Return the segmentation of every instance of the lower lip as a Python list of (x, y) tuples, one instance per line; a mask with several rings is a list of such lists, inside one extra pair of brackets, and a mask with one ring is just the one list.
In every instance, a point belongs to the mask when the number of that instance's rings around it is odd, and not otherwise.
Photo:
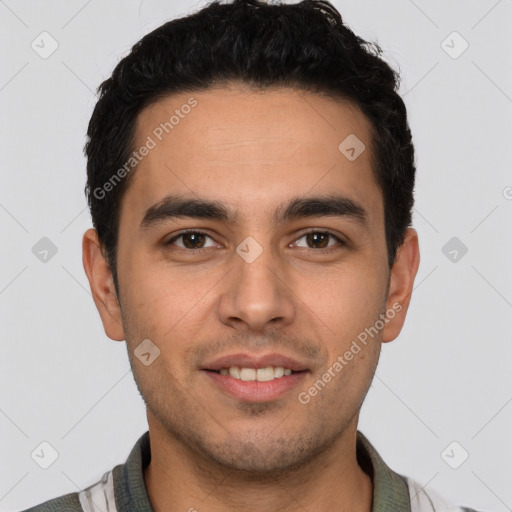
[(304, 371), (293, 373), (291, 375), (285, 376), (268, 381), (244, 381), (212, 371), (202, 370), (219, 388), (235, 398), (247, 402), (263, 402), (276, 399), (288, 392), (299, 384), (305, 377), (308, 372)]

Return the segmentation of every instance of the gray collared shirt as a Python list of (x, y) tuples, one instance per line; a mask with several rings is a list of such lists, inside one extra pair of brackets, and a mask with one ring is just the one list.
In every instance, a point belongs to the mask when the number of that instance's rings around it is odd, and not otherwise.
[[(144, 481), (144, 471), (151, 459), (149, 436), (148, 430), (138, 439), (124, 464), (120, 464), (104, 474), (100, 481), (78, 492), (70, 493), (28, 509), (25, 512), (154, 512), (147, 493)], [(357, 460), (364, 471), (371, 476), (373, 484), (373, 499), (372, 512), (477, 512), (469, 508), (451, 506), (442, 501), (439, 497), (427, 492), (415, 481), (395, 472), (388, 467), (375, 449), (364, 435), (357, 431)]]

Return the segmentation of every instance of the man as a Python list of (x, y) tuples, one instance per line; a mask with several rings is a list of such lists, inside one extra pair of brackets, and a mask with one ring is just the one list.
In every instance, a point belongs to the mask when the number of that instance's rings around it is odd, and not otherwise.
[(419, 262), (418, 236), (411, 224), (415, 170), (413, 147), (404, 104), (397, 93), (399, 76), (380, 58), (380, 48), (354, 36), (328, 1), (307, 0), (295, 5), (271, 5), (255, 0), (236, 0), (227, 4), (213, 3), (191, 16), (168, 22), (140, 40), (100, 87), (100, 97), (90, 121), (86, 148), (88, 181), (86, 189), (94, 226), (83, 236), (83, 264), (108, 338), (126, 342), (136, 383), (146, 405), (149, 430), (137, 441), (126, 463), (106, 472), (100, 483), (29, 509), (36, 511), (283, 511), (390, 511), (471, 510), (448, 506), (414, 481), (391, 470), (363, 434), (357, 430), (359, 412), (375, 372), (382, 344), (396, 339), (404, 323)]

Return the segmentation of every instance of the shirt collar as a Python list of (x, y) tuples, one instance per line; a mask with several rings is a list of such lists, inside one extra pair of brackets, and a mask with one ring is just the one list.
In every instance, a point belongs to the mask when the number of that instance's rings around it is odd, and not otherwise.
[(131, 451), (125, 463), (117, 466), (113, 469), (114, 490), (117, 512), (133, 512), (135, 509), (139, 512), (154, 512), (148, 497), (144, 480), (144, 468), (148, 466), (151, 459), (149, 436), (149, 431), (146, 431), (137, 441)]
[[(410, 503), (408, 487), (405, 477), (396, 473), (389, 468), (369, 441), (361, 432), (357, 430), (357, 439), (356, 450), (358, 462), (364, 471), (371, 477), (373, 484), (373, 501), (372, 512), (410, 512)], [(139, 512), (154, 512), (148, 497), (144, 481), (144, 469), (149, 463), (151, 459), (149, 436), (149, 431), (146, 431), (138, 440), (132, 449), (125, 463), (116, 466), (113, 471), (115, 496), (118, 512), (131, 512), (135, 509)]]
[(373, 501), (372, 512), (411, 512), (409, 493), (406, 478), (390, 469), (367, 438), (359, 431), (357, 431), (357, 437), (356, 452), (358, 461), (363, 470), (369, 474), (372, 479), (373, 485)]

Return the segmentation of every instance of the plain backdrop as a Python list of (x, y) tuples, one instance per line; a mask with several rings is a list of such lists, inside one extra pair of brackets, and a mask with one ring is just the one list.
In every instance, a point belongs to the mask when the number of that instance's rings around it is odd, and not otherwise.
[[(417, 178), (414, 226), (420, 235), (421, 263), (406, 324), (399, 338), (383, 347), (381, 359), (358, 425), (394, 470), (412, 477), (452, 501), (486, 511), (512, 511), (511, 469), (512, 383), (511, 370), (512, 262), (512, 0), (389, 0), (340, 0), (333, 2), (351, 28), (363, 38), (380, 43), (388, 61), (402, 73), (401, 93), (407, 106), (417, 154)], [(136, 440), (147, 428), (144, 405), (133, 380), (124, 342), (112, 342), (104, 333), (82, 265), (81, 240), (83, 232), (92, 225), (85, 199), (85, 160), (82, 152), (86, 129), (96, 99), (95, 90), (138, 39), (167, 20), (200, 8), (205, 2), (150, 0), (51, 0), (45, 1), (1, 0), (0, 5), (0, 229), (0, 321), (2, 356), (0, 360), (0, 511), (15, 511), (95, 483), (105, 471), (124, 461)], [(47, 446), (48, 442), (59, 456), (49, 468), (43, 470), (30, 455)], [(46, 263), (37, 256), (38, 243), (50, 249)], [(47, 52), (58, 44), (52, 55), (42, 55), (41, 37)]]

